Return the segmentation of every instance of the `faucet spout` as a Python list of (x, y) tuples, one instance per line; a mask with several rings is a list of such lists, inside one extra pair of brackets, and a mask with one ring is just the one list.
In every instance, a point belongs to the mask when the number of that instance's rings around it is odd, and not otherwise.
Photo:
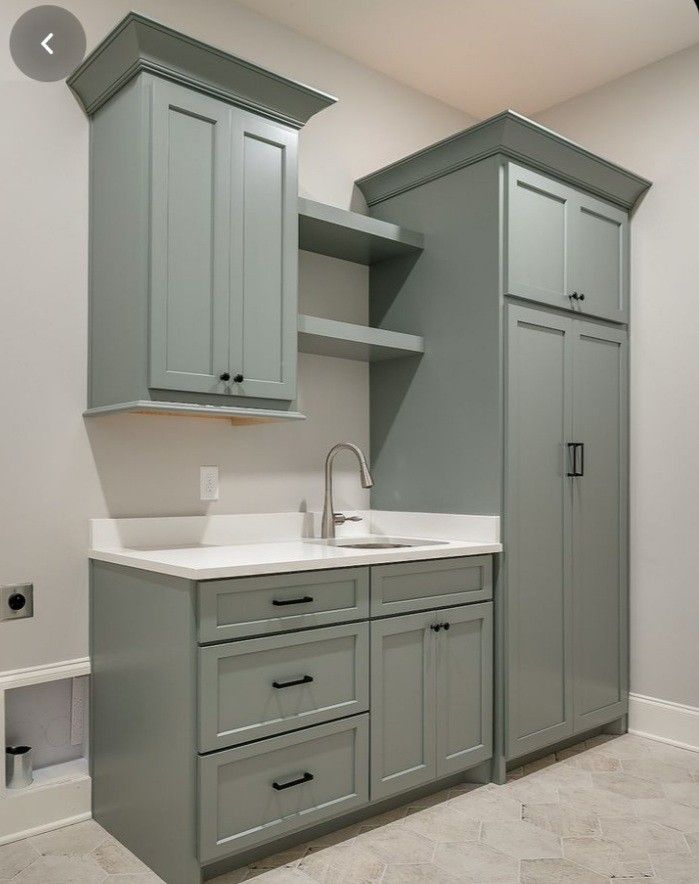
[(366, 489), (370, 488), (374, 485), (364, 454), (357, 445), (347, 442), (340, 442), (333, 446), (328, 453), (325, 463), (325, 486), (324, 505), (322, 519), (321, 534), (322, 538), (335, 538), (335, 525), (345, 520), (342, 516), (338, 517), (334, 512), (332, 470), (335, 457), (340, 450), (349, 450), (355, 455), (358, 461), (360, 472), (360, 479), (362, 487)]

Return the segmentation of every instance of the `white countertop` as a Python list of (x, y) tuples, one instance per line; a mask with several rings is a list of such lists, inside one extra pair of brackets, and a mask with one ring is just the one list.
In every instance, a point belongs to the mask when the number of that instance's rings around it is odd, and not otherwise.
[(501, 552), (498, 517), (365, 511), (360, 513), (362, 521), (337, 528), (338, 540), (391, 538), (397, 540), (432, 540), (440, 543), (381, 550), (356, 549), (329, 544), (317, 538), (318, 514), (298, 513), (104, 520), (91, 520), (89, 558), (193, 580), (202, 580), (442, 558)]

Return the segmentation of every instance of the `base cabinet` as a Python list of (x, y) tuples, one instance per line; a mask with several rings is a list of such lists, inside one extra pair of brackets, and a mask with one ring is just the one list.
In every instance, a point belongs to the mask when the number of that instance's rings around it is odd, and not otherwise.
[(492, 603), (485, 603), (387, 618), (371, 623), (371, 682), (372, 704), (371, 733), (371, 800), (383, 799), (479, 763), (491, 756), (492, 654)]
[(358, 808), (368, 802), (368, 715), (363, 715), (217, 753), (199, 758), (199, 859), (205, 863)]
[(626, 571), (627, 427), (627, 332), (540, 310), (509, 306), (508, 341), (505, 538), (507, 546), (507, 757), (516, 758), (623, 716), (627, 710), (627, 575)]

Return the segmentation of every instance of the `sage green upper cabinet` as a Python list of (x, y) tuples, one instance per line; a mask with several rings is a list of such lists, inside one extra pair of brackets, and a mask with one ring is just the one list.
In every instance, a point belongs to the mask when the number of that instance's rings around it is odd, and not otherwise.
[(231, 298), (229, 274), (231, 252), (229, 230), (231, 175), (231, 107), (217, 100), (165, 81), (154, 80), (152, 92), (150, 361), (150, 388), (224, 394), (226, 386), (218, 377), (229, 368), (229, 318)]
[(295, 411), (297, 340), (297, 152), (298, 128), (335, 99), (281, 77), (131, 12), (70, 77), (68, 83), (91, 118), (89, 414), (117, 411), (184, 413), (249, 421), (304, 417)]
[(508, 163), (506, 231), (505, 294), (618, 322), (626, 322), (628, 317), (628, 215), (621, 209), (549, 177), (512, 163)]
[(572, 227), (571, 278), (574, 292), (579, 296), (572, 299), (576, 311), (618, 322), (626, 322), (628, 318), (628, 267), (629, 257), (627, 212), (586, 194), (579, 194), (576, 199)]
[(295, 394), (296, 290), (297, 261), (296, 222), (296, 132), (175, 84), (154, 79), (152, 94), (152, 126), (150, 387), (171, 390), (292, 400)]
[(506, 289), (508, 294), (538, 301), (560, 307), (569, 307), (569, 278), (570, 220), (574, 210), (571, 206), (572, 189), (553, 180), (513, 164), (509, 164), (508, 191)]

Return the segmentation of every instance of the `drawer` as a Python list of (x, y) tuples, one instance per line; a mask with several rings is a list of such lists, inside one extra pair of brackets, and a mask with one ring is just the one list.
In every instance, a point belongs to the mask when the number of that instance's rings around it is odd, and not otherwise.
[(369, 612), (369, 580), (368, 567), (329, 570), (204, 582), (198, 584), (198, 640), (203, 643), (266, 634), (368, 618)]
[(199, 648), (199, 749), (206, 752), (320, 723), (330, 719), (366, 711), (368, 706), (369, 623), (362, 622)]
[(199, 758), (199, 860), (204, 864), (359, 808), (368, 802), (368, 714), (261, 741)]
[(383, 565), (371, 567), (371, 616), (383, 616), (487, 600), (492, 598), (492, 559), (490, 555)]

